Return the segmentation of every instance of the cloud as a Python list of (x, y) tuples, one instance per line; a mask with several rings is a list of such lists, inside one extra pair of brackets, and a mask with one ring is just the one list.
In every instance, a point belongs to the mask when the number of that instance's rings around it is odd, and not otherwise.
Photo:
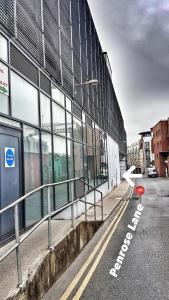
[(113, 72), (112, 76), (115, 89), (122, 111), (127, 131), (129, 143), (137, 139), (138, 131), (147, 130), (152, 126), (160, 119), (165, 118), (169, 116), (169, 20), (169, 0), (139, 0), (135, 1), (131, 0), (107, 0), (105, 5), (105, 0), (88, 0), (101, 43), (104, 51), (108, 52)]

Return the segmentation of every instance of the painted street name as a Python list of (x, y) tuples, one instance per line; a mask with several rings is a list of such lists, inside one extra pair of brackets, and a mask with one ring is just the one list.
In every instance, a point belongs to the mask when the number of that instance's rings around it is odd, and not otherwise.
[[(127, 232), (122, 246), (113, 268), (112, 267), (109, 273), (116, 278), (118, 274), (117, 274), (121, 267), (127, 251), (133, 237), (133, 235), (131, 232)], [(137, 205), (137, 209), (134, 214), (134, 216), (130, 224), (128, 224), (128, 228), (133, 232), (135, 231), (143, 210), (144, 208), (142, 204), (141, 203)]]

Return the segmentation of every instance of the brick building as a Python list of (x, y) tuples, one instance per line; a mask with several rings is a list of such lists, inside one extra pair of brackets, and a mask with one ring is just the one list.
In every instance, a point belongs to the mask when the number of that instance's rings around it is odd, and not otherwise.
[(163, 177), (164, 176), (168, 176), (169, 164), (169, 119), (167, 120), (162, 120), (157, 123), (151, 130), (153, 134), (152, 144), (152, 148), (154, 155), (155, 161), (155, 165), (159, 176)]

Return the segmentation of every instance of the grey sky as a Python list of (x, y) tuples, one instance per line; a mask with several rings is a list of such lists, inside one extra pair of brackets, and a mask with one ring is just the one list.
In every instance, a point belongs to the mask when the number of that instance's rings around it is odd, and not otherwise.
[(103, 50), (108, 52), (109, 58), (111, 63), (113, 82), (118, 99), (123, 115), (128, 137), (128, 143), (135, 142), (138, 138), (139, 131), (149, 130), (151, 126), (155, 125), (160, 119), (164, 119), (169, 117), (169, 0), (88, 0), (91, 11)]

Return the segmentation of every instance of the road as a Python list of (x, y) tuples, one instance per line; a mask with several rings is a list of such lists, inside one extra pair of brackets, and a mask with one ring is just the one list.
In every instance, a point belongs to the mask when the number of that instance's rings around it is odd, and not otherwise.
[[(117, 300), (145, 300), (149, 299), (156, 300), (165, 300), (169, 299), (169, 180), (158, 178), (153, 179), (143, 178), (136, 183), (145, 186), (145, 194), (142, 198), (142, 204), (144, 208), (138, 221), (136, 230), (132, 232), (132, 239), (124, 258), (120, 270), (117, 271), (117, 277), (110, 276), (110, 269), (113, 268), (122, 246), (127, 232), (129, 232), (128, 224), (132, 224), (132, 220), (138, 204), (137, 200), (131, 199), (128, 205), (122, 208), (123, 215), (120, 214), (116, 224), (112, 231), (95, 256), (93, 260), (80, 278), (76, 280), (76, 286), (72, 282), (79, 270), (81, 271), (98, 241), (103, 235), (106, 229), (104, 226), (108, 226), (112, 220), (109, 220), (109, 224), (101, 226), (103, 227), (96, 235), (91, 244), (86, 247), (72, 265), (58, 281), (46, 296), (45, 300), (49, 299), (74, 300), (82, 299), (85, 300)], [(61, 296), (67, 287), (69, 288), (63, 298)]]

